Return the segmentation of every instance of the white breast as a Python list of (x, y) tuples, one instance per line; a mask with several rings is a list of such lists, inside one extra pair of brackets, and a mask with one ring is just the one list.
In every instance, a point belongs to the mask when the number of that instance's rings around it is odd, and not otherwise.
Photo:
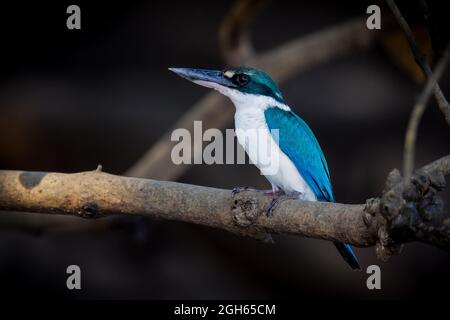
[(287, 193), (295, 191), (301, 193), (300, 199), (315, 201), (316, 197), (311, 189), (307, 184), (292, 162), (280, 148), (273, 138), (266, 123), (264, 115), (264, 108), (259, 105), (251, 106), (247, 105), (244, 109), (236, 106), (235, 120), (236, 134), (239, 143), (245, 150), (253, 164), (257, 166), (261, 172), (270, 182), (275, 189), (279, 188)]

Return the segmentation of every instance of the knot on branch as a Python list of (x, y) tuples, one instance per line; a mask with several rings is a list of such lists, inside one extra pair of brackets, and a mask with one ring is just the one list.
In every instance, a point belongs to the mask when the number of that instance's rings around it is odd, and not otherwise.
[(103, 217), (96, 203), (94, 202), (87, 202), (86, 204), (82, 206), (81, 210), (78, 212), (80, 217), (86, 218), (89, 219), (96, 219), (102, 217)]
[(243, 192), (233, 196), (233, 203), (232, 208), (233, 220), (235, 224), (241, 227), (248, 227), (254, 224), (261, 213), (259, 209), (259, 201), (253, 196), (246, 194)]
[(376, 251), (379, 258), (386, 261), (392, 255), (400, 252), (402, 248), (402, 243), (414, 240), (423, 240), (425, 235), (428, 236), (435, 231), (436, 226), (442, 224), (443, 216), (443, 202), (437, 193), (445, 187), (445, 179), (442, 173), (438, 171), (427, 172), (423, 171), (419, 171), (414, 174), (409, 181), (405, 181), (398, 170), (394, 169), (388, 176), (385, 189), (379, 203), (379, 212), (384, 219), (384, 222), (380, 227), (378, 231), (378, 241)]
[(258, 191), (246, 188), (240, 189), (237, 191), (233, 190), (231, 199), (232, 199), (231, 211), (233, 222), (238, 226), (244, 229), (243, 233), (263, 242), (270, 243), (274, 242), (270, 234), (269, 234), (264, 230), (255, 226), (256, 221), (263, 213), (264, 206), (260, 203), (260, 199), (257, 199), (261, 196)]
[(376, 220), (376, 215), (379, 211), (380, 203), (380, 199), (378, 198), (371, 198), (367, 200), (363, 211), (363, 220), (365, 224), (368, 228), (371, 227), (374, 222), (375, 218)]
[(402, 251), (403, 247), (403, 243), (396, 243), (393, 239), (390, 234), (390, 230), (388, 229), (387, 225), (382, 225), (378, 230), (378, 240), (376, 244), (376, 253), (377, 257), (383, 261), (387, 261), (392, 255), (398, 254)]

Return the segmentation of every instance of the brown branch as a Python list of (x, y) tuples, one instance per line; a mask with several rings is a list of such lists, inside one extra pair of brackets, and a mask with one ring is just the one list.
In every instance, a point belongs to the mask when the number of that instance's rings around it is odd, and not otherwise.
[(377, 245), (377, 252), (379, 257), (386, 258), (400, 250), (402, 241), (415, 240), (428, 243), (445, 250), (450, 251), (450, 219), (443, 214), (443, 202), (437, 193), (445, 187), (445, 175), (450, 174), (450, 154), (416, 171), (409, 181), (402, 178), (398, 170), (393, 170), (388, 176), (385, 189), (375, 207), (368, 207), (368, 212), (379, 214), (385, 219), (385, 224), (378, 230), (379, 236), (379, 241)]
[[(366, 28), (364, 18), (357, 18), (339, 25), (291, 41), (267, 52), (250, 58), (246, 63), (266, 70), (278, 83), (282, 83), (300, 72), (324, 62), (341, 57), (359, 50), (367, 49), (374, 43), (378, 33), (370, 31)], [(171, 130), (165, 134), (138, 160), (136, 164), (124, 174), (130, 176), (156, 179), (161, 180), (174, 180), (181, 176), (185, 171), (189, 169), (189, 165), (174, 165), (171, 160), (170, 155), (175, 142), (170, 141)], [(230, 102), (216, 93), (210, 92), (199, 101), (185, 114), (177, 122), (173, 128), (185, 128), (193, 132), (193, 120), (202, 120), (204, 130), (211, 128), (224, 128), (230, 123), (234, 112)]]
[[(391, 174), (388, 180), (387, 187), (380, 199), (371, 200), (365, 205), (350, 205), (333, 203), (307, 202), (291, 200), (280, 204), (271, 218), (264, 215), (272, 199), (261, 192), (249, 190), (234, 195), (228, 190), (170, 182), (123, 177), (96, 171), (71, 174), (11, 171), (0, 171), (0, 210), (70, 215), (88, 218), (98, 218), (111, 215), (140, 215), (157, 219), (182, 221), (226, 230), (236, 234), (248, 236), (262, 240), (269, 239), (268, 234), (274, 233), (295, 235), (349, 243), (356, 246), (365, 247), (377, 245), (378, 251), (392, 251), (394, 247), (408, 241), (423, 241), (450, 251), (450, 232), (448, 220), (444, 221), (437, 210), (430, 216), (422, 217), (423, 212), (430, 209), (433, 198), (428, 193), (442, 185), (443, 175), (450, 174), (450, 156), (446, 156), (421, 169), (417, 176), (424, 177), (419, 183), (404, 184), (402, 179), (398, 180), (395, 174)], [(416, 185), (421, 191), (414, 201), (422, 206), (414, 221), (401, 222), (399, 218), (407, 219), (411, 216), (405, 214), (409, 201), (397, 204), (393, 195), (398, 195), (393, 190), (402, 189), (401, 195), (412, 198)], [(428, 206), (423, 205), (424, 200), (431, 201)]]
[[(365, 25), (365, 19), (361, 17), (333, 27), (293, 40), (274, 49), (250, 59), (248, 64), (260, 67), (273, 75), (274, 79), (281, 83), (285, 81), (304, 70), (351, 53), (369, 48), (375, 41), (378, 33), (368, 31)], [(170, 157), (171, 151), (175, 143), (170, 141), (171, 130), (169, 130), (124, 174), (128, 176), (147, 178), (151, 177), (160, 180), (175, 180), (184, 174), (191, 166), (187, 165), (174, 165)], [(207, 94), (195, 104), (174, 124), (173, 128), (186, 128), (192, 132), (194, 120), (203, 120), (203, 130), (210, 128), (224, 128), (230, 123), (233, 116), (233, 109), (227, 99), (220, 95), (212, 92)], [(82, 221), (73, 221), (64, 216), (49, 217), (48, 222), (39, 221), (36, 225), (37, 233), (46, 230), (64, 229), (78, 230), (76, 224), (80, 225), (79, 230), (100, 230), (107, 229), (110, 223), (102, 220), (87, 224)], [(236, 16), (231, 13), (227, 16), (224, 28), (229, 31), (222, 31), (222, 41), (230, 43), (232, 38), (246, 38), (245, 34), (249, 24), (241, 23), (242, 17), (256, 14), (245, 10)], [(21, 228), (18, 220), (3, 219), (1, 223), (4, 227)], [(21, 229), (31, 230), (36, 221), (34, 220)], [(24, 215), (20, 220), (26, 224)], [(231, 52), (236, 46), (229, 46)], [(226, 32), (230, 32), (227, 40)], [(231, 38), (231, 32), (235, 34)]]
[[(432, 77), (432, 71), (427, 61), (425, 56), (422, 52), (419, 47), (412, 31), (409, 25), (397, 6), (393, 0), (386, 0), (388, 5), (401, 28), (402, 28), (404, 32), (413, 54), (415, 58), (416, 62), (422, 70), (426, 78)], [(434, 87), (434, 95), (437, 103), (440, 109), (443, 114), (448, 125), (450, 126), (450, 106), (443, 93), (438, 83)]]
[(434, 73), (429, 78), (417, 102), (413, 108), (408, 125), (405, 138), (404, 150), (403, 169), (404, 178), (408, 181), (410, 180), (414, 167), (414, 163), (415, 147), (419, 123), (425, 110), (430, 97), (436, 85), (443, 73), (448, 63), (450, 52), (450, 45), (445, 51), (443, 56), (437, 65)]

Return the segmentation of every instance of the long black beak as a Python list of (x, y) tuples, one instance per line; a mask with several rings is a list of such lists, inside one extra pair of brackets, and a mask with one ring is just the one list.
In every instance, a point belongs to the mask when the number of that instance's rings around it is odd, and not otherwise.
[(190, 81), (203, 86), (217, 89), (218, 86), (229, 87), (237, 87), (229, 79), (225, 77), (222, 71), (216, 70), (203, 69), (183, 68), (169, 68), (169, 70)]

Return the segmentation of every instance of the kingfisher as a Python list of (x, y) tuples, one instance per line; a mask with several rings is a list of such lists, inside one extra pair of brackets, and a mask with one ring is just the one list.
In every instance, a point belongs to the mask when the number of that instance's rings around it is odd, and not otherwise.
[[(185, 68), (168, 68), (173, 72), (186, 79), (202, 86), (214, 89), (231, 100), (235, 107), (235, 128), (237, 139), (248, 155), (252, 163), (256, 165), (272, 185), (271, 193), (274, 197), (267, 214), (272, 214), (276, 206), (281, 202), (287, 199), (294, 199), (311, 201), (334, 202), (334, 198), (328, 165), (318, 141), (306, 122), (295, 113), (291, 109), (286, 103), (278, 87), (268, 74), (258, 69), (244, 66), (239, 66), (220, 70)], [(350, 245), (346, 243), (334, 242), (339, 252), (352, 269), (361, 270), (358, 260)], [(270, 147), (270, 159), (277, 162), (277, 170), (268, 173), (268, 166), (260, 157), (260, 153), (256, 150), (261, 142), (269, 143)], [(249, 137), (244, 134), (249, 130), (253, 130), (257, 133), (256, 137)]]

